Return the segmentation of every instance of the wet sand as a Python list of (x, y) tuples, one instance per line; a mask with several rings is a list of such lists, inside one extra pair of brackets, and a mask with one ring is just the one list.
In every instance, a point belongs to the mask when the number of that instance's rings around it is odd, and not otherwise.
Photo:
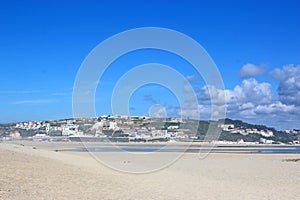
[[(299, 159), (300, 155), (281, 154), (277, 155), (242, 154), (212, 153), (200, 160), (197, 153), (185, 153), (173, 164), (152, 173), (140, 174), (130, 174), (111, 169), (95, 159), (91, 154), (85, 152), (55, 151), (55, 150), (79, 148), (84, 146), (79, 143), (22, 142), (6, 142), (0, 144), (0, 199), (242, 199), (298, 199), (300, 195), (299, 185), (300, 181), (300, 163), (295, 160), (283, 161), (287, 159)], [(145, 166), (155, 166), (154, 162), (148, 162), (143, 153), (136, 153), (140, 160), (135, 160), (121, 152), (106, 152), (101, 154), (107, 159), (112, 158), (114, 163), (133, 169), (138, 161), (142, 161)], [(165, 160), (174, 154), (173, 152), (155, 154), (156, 163)]]

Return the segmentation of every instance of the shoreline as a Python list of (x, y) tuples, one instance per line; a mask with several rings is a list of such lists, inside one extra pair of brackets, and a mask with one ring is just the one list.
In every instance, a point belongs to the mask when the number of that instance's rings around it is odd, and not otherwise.
[(38, 148), (47, 149), (55, 151), (61, 151), (84, 152), (90, 151), (95, 152), (121, 152), (125, 151), (134, 152), (161, 152), (159, 153), (168, 152), (197, 153), (201, 152), (214, 153), (252, 153), (257, 154), (269, 151), (271, 155), (273, 150), (275, 154), (281, 154), (280, 152), (281, 151), (285, 152), (283, 154), (300, 154), (300, 144), (293, 145), (283, 144), (255, 144), (250, 145), (246, 144), (222, 144), (200, 143), (196, 142), (192, 143), (179, 142), (165, 143), (120, 143), (98, 142), (60, 142), (38, 141), (18, 140), (13, 141), (6, 141), (1, 143), (6, 144), (14, 144), (24, 146), (33, 146), (33, 148)]

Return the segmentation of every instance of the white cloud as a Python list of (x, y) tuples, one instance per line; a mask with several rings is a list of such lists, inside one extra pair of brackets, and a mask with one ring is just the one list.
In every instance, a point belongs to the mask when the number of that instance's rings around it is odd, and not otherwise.
[(236, 103), (241, 104), (249, 102), (253, 102), (263, 104), (267, 104), (271, 102), (274, 97), (271, 91), (271, 84), (264, 82), (259, 84), (255, 79), (251, 78), (252, 79), (247, 79), (243, 81), (241, 86), (237, 85), (233, 90), (222, 90), (218, 89), (214, 86), (204, 86), (201, 90), (199, 94), (199, 102), (207, 104), (222, 104), (227, 103), (231, 104)]
[(236, 86), (232, 92), (232, 95), (236, 98), (238, 102), (243, 102), (241, 103), (248, 102), (254, 102), (257, 104), (266, 104), (270, 103), (273, 99), (273, 95), (271, 91), (271, 84), (265, 82), (261, 83), (258, 83), (256, 79), (250, 78), (252, 79), (247, 79), (243, 81), (241, 86)]
[(219, 89), (214, 86), (210, 85), (205, 85), (207, 86), (202, 87), (198, 94), (198, 99), (199, 103), (206, 104), (223, 105), (227, 102), (230, 101), (231, 96), (230, 95), (228, 92), (228, 90), (223, 90)]
[(71, 96), (72, 94), (72, 92), (56, 92), (51, 94), (53, 96)]
[(193, 88), (188, 85), (184, 85), (183, 91), (186, 93), (190, 93), (193, 92)]
[(243, 66), (240, 72), (240, 77), (243, 78), (254, 76), (258, 76), (263, 75), (266, 73), (266, 65), (263, 65), (257, 66), (253, 64), (247, 64)]
[(149, 111), (149, 116), (155, 118), (163, 118), (167, 117), (167, 113), (165, 108), (162, 106), (158, 104), (156, 104), (152, 106), (151, 107)]
[(294, 105), (287, 105), (277, 101), (277, 102), (267, 105), (259, 105), (253, 110), (257, 113), (268, 114), (273, 113), (277, 114), (279, 112), (290, 112), (296, 109)]
[[(213, 86), (205, 86), (199, 91), (198, 96), (198, 101), (201, 106), (199, 107), (200, 111), (200, 116), (210, 118), (211, 112), (211, 105), (213, 105), (216, 111), (223, 109), (221, 102), (226, 102), (227, 113), (227, 117), (232, 118), (238, 119), (245, 120), (252, 123), (262, 124), (266, 124), (272, 126), (281, 126), (283, 120), (291, 120), (295, 121), (294, 118), (298, 115), (300, 108), (295, 105), (286, 104), (280, 101), (277, 96), (272, 93), (272, 88), (271, 84), (264, 82), (259, 82), (253, 78), (243, 80), (242, 84), (236, 86), (231, 90), (220, 90)], [(192, 112), (192, 108), (189, 112)]]
[(26, 104), (34, 104), (32, 105), (37, 104), (47, 104), (52, 103), (55, 101), (48, 99), (34, 99), (32, 100), (25, 100), (12, 102), (11, 104), (17, 105)]
[(200, 80), (200, 76), (196, 75), (190, 75), (185, 77), (187, 81), (192, 82), (196, 82)]
[(294, 105), (300, 105), (300, 65), (296, 66), (292, 65), (287, 65), (289, 66), (285, 66), (281, 69), (276, 69), (269, 73), (274, 78), (279, 81), (278, 93), (280, 101), (285, 104)]
[(239, 107), (239, 110), (245, 110), (254, 108), (255, 106), (252, 102), (249, 102), (239, 105), (238, 109)]

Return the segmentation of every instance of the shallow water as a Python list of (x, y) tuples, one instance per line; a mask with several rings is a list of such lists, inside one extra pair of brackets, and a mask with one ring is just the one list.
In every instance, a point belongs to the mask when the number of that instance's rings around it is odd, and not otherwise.
[(210, 151), (212, 153), (229, 153), (250, 154), (300, 154), (300, 146), (218, 146), (211, 149), (211, 148), (204, 147), (192, 148), (166, 148), (160, 147), (162, 148), (152, 147), (119, 147), (115, 146), (117, 147), (108, 147), (90, 148), (86, 148), (66, 150), (66, 151), (81, 152), (180, 152), (193, 153), (206, 152)]

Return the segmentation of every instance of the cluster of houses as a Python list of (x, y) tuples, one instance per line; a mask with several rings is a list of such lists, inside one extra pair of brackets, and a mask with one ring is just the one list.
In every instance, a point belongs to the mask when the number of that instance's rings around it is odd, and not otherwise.
[[(145, 141), (158, 140), (166, 141), (175, 140), (180, 140), (197, 139), (197, 137), (189, 135), (191, 131), (183, 127), (189, 127), (184, 125), (188, 121), (176, 118), (168, 118), (164, 119), (152, 118), (141, 116), (116, 116), (118, 115), (110, 116), (110, 115), (97, 118), (68, 119), (48, 121), (33, 121), (18, 123), (13, 127), (8, 128), (5, 135), (2, 134), (0, 140), (20, 139), (22, 135), (26, 138), (40, 139), (44, 139), (56, 137), (66, 138), (87, 137), (96, 138), (106, 140), (105, 138), (126, 138), (129, 140)], [(271, 137), (275, 135), (272, 130), (260, 130), (253, 128), (245, 128), (237, 127), (233, 124), (223, 124), (218, 126), (225, 132), (234, 133), (243, 135), (254, 134), (258, 134), (262, 136), (260, 143), (270, 143), (274, 142)], [(296, 130), (288, 130), (282, 131), (288, 134), (299, 134), (300, 130)], [(245, 143), (241, 138), (237, 143)], [(214, 141), (218, 143), (223, 141)]]
[(300, 130), (296, 129), (291, 129), (293, 130), (284, 130), (285, 133), (290, 134), (299, 134), (300, 132)]
[(48, 123), (37, 121), (28, 121), (30, 122), (25, 122), (17, 123), (15, 127), (18, 129), (31, 130), (37, 130), (43, 128), (44, 128), (49, 125)]
[(228, 132), (233, 133), (237, 133), (242, 135), (255, 134), (259, 134), (265, 137), (271, 137), (275, 134), (273, 134), (273, 131), (269, 130), (260, 130), (253, 128), (235, 128), (234, 124), (222, 124), (221, 126), (222, 130)]
[(161, 119), (154, 119), (146, 117), (132, 116), (101, 116), (98, 120), (92, 127), (91, 129), (95, 132), (95, 136), (106, 136), (106, 132), (111, 131), (111, 136), (121, 135), (127, 137), (138, 139), (157, 138), (164, 138), (185, 139), (189, 136), (183, 132), (186, 130), (180, 129), (179, 124), (183, 122), (179, 119), (175, 119), (171, 118), (161, 122)]
[(15, 126), (16, 130), (10, 133), (10, 138), (14, 139), (21, 137), (20, 131), (35, 131), (35, 134), (31, 137), (36, 138), (50, 137), (48, 135), (53, 135), (73, 138), (76, 137), (127, 137), (135, 139), (167, 138), (170, 139), (187, 139), (188, 135), (184, 133), (185, 129), (180, 129), (179, 124), (184, 122), (180, 119), (169, 118), (164, 121), (160, 119), (153, 119), (148, 117), (132, 116), (116, 116), (102, 116), (97, 119), (75, 119), (47, 122), (36, 122), (34, 121), (18, 123)]

